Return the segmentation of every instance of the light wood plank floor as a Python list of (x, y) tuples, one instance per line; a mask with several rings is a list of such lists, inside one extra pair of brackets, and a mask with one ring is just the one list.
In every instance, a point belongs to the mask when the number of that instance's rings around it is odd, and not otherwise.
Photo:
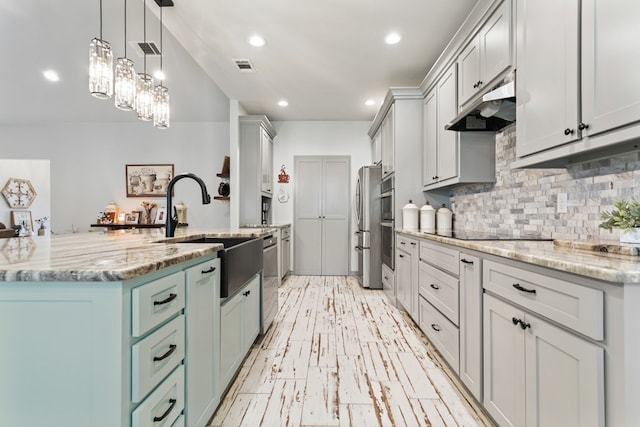
[(257, 340), (211, 422), (212, 426), (479, 426), (491, 425), (483, 413), (474, 408), (465, 394), (454, 385), (428, 341), (406, 314), (393, 307), (382, 291), (361, 289), (355, 277), (309, 276), (290, 276), (279, 289), (280, 309), (274, 323), (265, 336)]

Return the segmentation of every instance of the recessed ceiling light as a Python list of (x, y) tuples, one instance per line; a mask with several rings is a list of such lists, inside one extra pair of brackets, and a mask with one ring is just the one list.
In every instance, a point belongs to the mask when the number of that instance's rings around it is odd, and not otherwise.
[(154, 77), (158, 80), (164, 80), (166, 76), (163, 71), (158, 69), (154, 73)]
[(285, 100), (280, 100), (278, 103), (279, 106), (282, 107), (287, 107), (289, 105), (287, 101)]
[(48, 80), (52, 82), (56, 82), (60, 80), (59, 76), (57, 72), (53, 70), (47, 70), (43, 71), (43, 76)]
[(369, 99), (365, 101), (365, 105), (367, 106), (371, 106), (375, 105), (375, 101), (373, 99)]
[(401, 41), (401, 35), (395, 32), (391, 32), (393, 33), (389, 33), (385, 38), (385, 43), (389, 44), (390, 45), (396, 44)]
[(250, 36), (249, 42), (252, 46), (256, 47), (260, 47), (264, 46), (266, 42), (265, 41), (261, 36), (255, 35), (251, 37)]

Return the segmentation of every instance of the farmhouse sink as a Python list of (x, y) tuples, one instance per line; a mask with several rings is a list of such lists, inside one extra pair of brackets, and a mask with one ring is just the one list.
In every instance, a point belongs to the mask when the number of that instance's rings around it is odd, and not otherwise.
[(180, 243), (221, 243), (225, 248), (217, 253), (221, 261), (221, 297), (226, 298), (234, 293), (256, 274), (263, 270), (263, 242), (261, 238), (251, 237), (203, 237), (194, 239), (182, 241)]

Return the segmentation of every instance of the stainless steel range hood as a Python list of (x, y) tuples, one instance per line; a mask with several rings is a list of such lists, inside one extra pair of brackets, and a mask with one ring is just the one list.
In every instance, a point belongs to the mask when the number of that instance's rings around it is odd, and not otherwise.
[(515, 121), (516, 117), (515, 104), (515, 83), (512, 79), (512, 81), (505, 83), (490, 91), (462, 111), (449, 124), (445, 125), (445, 129), (460, 132), (466, 131), (471, 132), (497, 132)]

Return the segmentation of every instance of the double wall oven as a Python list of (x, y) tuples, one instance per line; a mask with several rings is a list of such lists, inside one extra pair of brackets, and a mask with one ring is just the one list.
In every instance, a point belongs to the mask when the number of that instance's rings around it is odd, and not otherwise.
[(394, 178), (393, 175), (381, 182), (380, 189), (381, 211), (381, 220), (380, 224), (381, 232), (381, 241), (382, 263), (386, 265), (392, 270), (394, 270), (395, 250), (395, 240), (394, 201)]

